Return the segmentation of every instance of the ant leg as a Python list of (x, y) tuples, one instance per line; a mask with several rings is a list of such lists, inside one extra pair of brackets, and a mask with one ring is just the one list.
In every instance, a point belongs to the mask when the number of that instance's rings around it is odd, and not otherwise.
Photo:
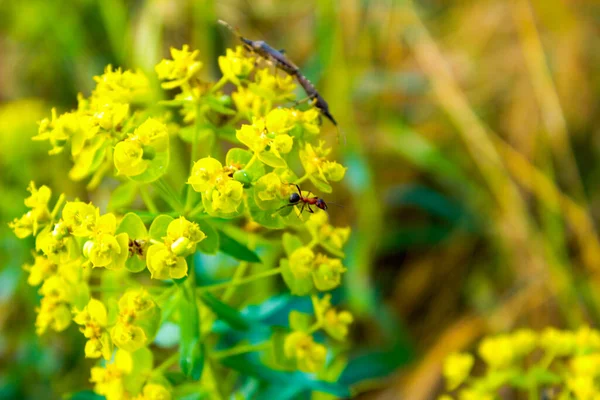
[(315, 212), (311, 209), (310, 205), (308, 205), (308, 209), (309, 213), (313, 213)]
[(301, 208), (300, 213), (301, 215), (304, 209), (307, 204), (308, 203), (303, 203), (302, 207)]
[(298, 184), (293, 184), (297, 189), (299, 196), (302, 197), (302, 193), (300, 188)]

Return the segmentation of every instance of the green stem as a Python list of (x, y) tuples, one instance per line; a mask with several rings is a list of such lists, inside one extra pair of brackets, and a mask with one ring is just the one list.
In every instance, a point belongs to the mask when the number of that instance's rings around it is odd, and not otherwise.
[(310, 176), (310, 174), (306, 173), (300, 178), (295, 181), (295, 184), (299, 185), (300, 184), (307, 180)]
[(179, 198), (170, 187), (166, 184), (162, 178), (158, 180), (151, 183), (157, 190), (158, 194), (165, 200), (173, 210), (180, 212), (182, 208), (182, 205)]
[(213, 352), (210, 356), (215, 359), (220, 359), (236, 355), (252, 352), (266, 350), (271, 347), (271, 342), (263, 342), (258, 344), (249, 344), (237, 346), (232, 348), (220, 351)]
[(228, 81), (228, 79), (224, 76), (222, 77), (221, 77), (219, 81), (211, 87), (210, 92), (211, 94), (214, 93), (223, 87)]
[(155, 369), (156, 372), (162, 373), (178, 361), (179, 357), (179, 352), (176, 352), (170, 356), (157, 367)]
[(53, 209), (51, 213), (51, 220), (53, 221), (56, 217), (61, 207), (65, 200), (65, 195), (63, 194), (61, 194), (57, 200)]
[[(241, 280), (249, 265), (249, 262), (241, 262), (235, 272), (231, 282), (233, 283), (238, 282)], [(226, 303), (230, 300), (234, 293), (238, 285), (232, 284), (226, 290), (221, 299), (221, 301)]]
[(140, 189), (140, 193), (143, 201), (147, 208), (150, 212), (158, 214), (159, 213), (158, 209), (155, 204), (146, 187), (140, 185), (139, 187)]
[(218, 290), (230, 287), (230, 286), (241, 285), (245, 284), (261, 279), (271, 276), (276, 275), (281, 273), (281, 267), (273, 269), (253, 275), (247, 277), (236, 281), (234, 280), (217, 284), (205, 286), (197, 288), (198, 293), (202, 293), (208, 291)]
[(195, 217), (204, 210), (204, 207), (201, 201), (187, 214), (190, 218)]
[[(200, 102), (196, 100), (195, 110), (196, 112), (194, 132), (192, 144), (189, 174), (190, 176), (194, 164), (198, 158), (198, 139), (200, 127), (200, 120), (201, 106)], [(186, 195), (185, 210), (190, 210), (194, 201), (195, 193), (192, 186), (188, 184)]]
[(257, 156), (255, 152), (250, 160), (244, 167), (245, 170), (249, 169), (257, 159)]

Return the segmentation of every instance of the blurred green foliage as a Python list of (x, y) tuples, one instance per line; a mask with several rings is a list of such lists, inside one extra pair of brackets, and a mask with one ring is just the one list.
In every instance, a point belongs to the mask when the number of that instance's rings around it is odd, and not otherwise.
[[(151, 70), (169, 47), (189, 43), (200, 51), (208, 74), (216, 74), (215, 59), (235, 38), (216, 24), (217, 18), (226, 19), (250, 38), (263, 39), (281, 49), (311, 78), (327, 100), (347, 140), (337, 148), (349, 168), (344, 197), (329, 199), (345, 207), (329, 210), (334, 223), (353, 226), (345, 288), (337, 293), (359, 318), (353, 333), (352, 367), (341, 376), (344, 384), (380, 378), (409, 363), (407, 379), (366, 381), (360, 388), (388, 390), (411, 399), (431, 399), (438, 387), (441, 359), (452, 350), (469, 349), (480, 335), (524, 326), (537, 329), (551, 324), (571, 328), (600, 322), (597, 269), (600, 262), (600, 246), (594, 226), (598, 218), (600, 164), (596, 98), (600, 89), (597, 26), (600, 9), (594, 0), (573, 4), (557, 0), (373, 2), (327, 1), (256, 2), (81, 0), (62, 1), (0, 1), (0, 194), (0, 394), (0, 398), (49, 398), (83, 388), (91, 362), (80, 368), (82, 337), (72, 328), (64, 335), (35, 336), (33, 324), (37, 295), (25, 282), (21, 265), (29, 260), (31, 243), (16, 240), (5, 224), (24, 211), (22, 201), (29, 178), (86, 201), (84, 188), (65, 179), (69, 163), (63, 156), (47, 158), (45, 145), (28, 140), (37, 130), (36, 123), (55, 105), (62, 111), (74, 107), (78, 91), (89, 94), (94, 77), (108, 64)], [(107, 203), (111, 188), (100, 188), (93, 194), (95, 202)]]

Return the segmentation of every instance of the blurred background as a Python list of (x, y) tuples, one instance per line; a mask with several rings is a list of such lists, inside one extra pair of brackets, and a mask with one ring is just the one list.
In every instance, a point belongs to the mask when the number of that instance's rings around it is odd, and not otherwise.
[[(92, 77), (101, 74), (106, 64), (140, 69), (153, 76), (153, 66), (173, 47), (187, 43), (199, 50), (207, 79), (218, 79), (217, 58), (227, 46), (237, 45), (234, 35), (215, 23), (220, 17), (252, 39), (262, 39), (285, 52), (316, 85), (326, 99), (347, 141), (336, 146), (337, 156), (350, 170), (329, 200), (345, 205), (330, 212), (335, 225), (350, 225), (354, 232), (347, 250), (344, 303), (357, 316), (350, 353), (353, 364), (340, 379), (357, 387), (367, 399), (433, 399), (441, 391), (440, 363), (451, 350), (473, 350), (481, 336), (519, 328), (599, 326), (600, 318), (600, 243), (596, 227), (600, 218), (600, 111), (595, 100), (600, 92), (600, 4), (593, 0), (472, 0), (374, 1), (290, 0), (286, 1), (132, 0), (0, 1), (0, 381), (0, 398), (52, 398), (79, 389), (88, 379), (90, 360), (83, 361), (83, 338), (73, 326), (66, 334), (34, 335), (36, 292), (27, 285), (21, 265), (30, 261), (31, 242), (17, 240), (5, 224), (24, 212), (25, 189), (30, 179), (72, 196), (86, 197), (84, 187), (65, 178), (71, 162), (63, 156), (48, 157), (46, 144), (29, 141), (53, 106), (61, 113), (76, 107), (77, 92), (89, 95), (94, 83)], [(328, 136), (336, 131), (326, 122)]]

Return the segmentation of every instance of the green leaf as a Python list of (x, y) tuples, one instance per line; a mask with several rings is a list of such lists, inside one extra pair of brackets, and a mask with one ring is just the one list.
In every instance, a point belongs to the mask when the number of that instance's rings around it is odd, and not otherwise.
[(238, 310), (221, 301), (211, 294), (209, 293), (202, 293), (200, 296), (204, 304), (209, 308), (221, 319), (235, 329), (245, 331), (251, 327)]
[(85, 390), (73, 394), (68, 397), (68, 399), (73, 400), (103, 400), (106, 398), (103, 396), (99, 395), (94, 392), (90, 390)]
[(121, 221), (116, 231), (116, 234), (123, 233), (127, 233), (130, 239), (146, 239), (148, 236), (148, 232), (146, 227), (139, 215), (131, 212), (125, 215)]
[(259, 162), (254, 162), (250, 167), (246, 169), (245, 167), (250, 161), (252, 159), (253, 153), (249, 151), (239, 148), (233, 148), (228, 151), (226, 158), (226, 165), (235, 165), (242, 166), (243, 170), (249, 177), (251, 181), (256, 181), (266, 173), (265, 168), (263, 164)]
[(202, 96), (201, 100), (206, 104), (213, 110), (218, 112), (222, 114), (231, 115), (235, 115), (236, 111), (228, 108), (224, 106), (220, 99), (210, 95)]
[(180, 351), (180, 368), (185, 375), (195, 380), (199, 380), (202, 374), (204, 363), (204, 352), (200, 338), (200, 322), (198, 310), (193, 290), (185, 285), (179, 286), (182, 291), (179, 303), (179, 319), (181, 336)]
[(303, 246), (303, 243), (299, 237), (295, 235), (285, 232), (283, 235), (282, 240), (283, 246), (285, 251), (288, 256), (292, 254), (294, 251)]
[(350, 397), (350, 390), (345, 386), (340, 384), (321, 381), (316, 379), (310, 374), (299, 372), (290, 372), (278, 371), (256, 362), (245, 356), (234, 356), (222, 360), (223, 364), (231, 368), (248, 375), (256, 377), (266, 382), (273, 384), (280, 383), (289, 386), (296, 386), (304, 390), (309, 390), (322, 392), (331, 394), (337, 398), (346, 398)]
[(284, 160), (273, 153), (268, 151), (263, 151), (265, 152), (257, 153), (257, 155), (258, 159), (265, 164), (274, 168), (282, 167), (281, 168), (288, 166), (286, 165), (288, 164)]
[[(248, 209), (253, 220), (258, 223), (265, 227), (272, 229), (282, 229), (286, 226), (283, 219), (280, 215), (280, 211), (276, 209), (266, 210), (261, 209), (256, 203), (254, 193), (255, 189), (254, 188), (247, 190), (248, 195), (247, 200)], [(286, 208), (292, 208), (291, 206)]]
[(219, 234), (212, 224), (207, 221), (203, 219), (197, 219), (193, 221), (199, 224), (199, 228), (206, 234), (206, 238), (200, 242), (197, 246), (198, 250), (204, 253), (209, 254), (215, 254), (218, 252), (220, 244)]
[(202, 142), (212, 135), (215, 130), (215, 126), (209, 123), (199, 123), (198, 126), (198, 136), (194, 140), (194, 135), (196, 131), (196, 126), (186, 126), (179, 129), (178, 133), (181, 139), (188, 143), (192, 143), (196, 140), (198, 142)]
[(293, 295), (299, 296), (303, 296), (309, 294), (312, 290), (314, 286), (312, 278), (310, 275), (304, 278), (298, 278), (294, 276), (290, 269), (288, 259), (283, 259), (279, 262), (282, 269), (282, 276), (286, 284), (290, 290)]
[(111, 194), (108, 205), (107, 207), (108, 211), (117, 211), (126, 208), (134, 201), (138, 191), (138, 187), (137, 183), (131, 181), (127, 181), (118, 186)]
[(300, 312), (296, 310), (292, 310), (289, 315), (290, 328), (295, 331), (299, 331), (308, 332), (313, 323), (313, 316), (309, 314)]
[(172, 217), (165, 215), (160, 215), (155, 218), (150, 227), (149, 234), (150, 238), (162, 242), (163, 238), (167, 236), (167, 228), (170, 223), (174, 220)]
[(223, 252), (237, 259), (242, 261), (246, 261), (254, 263), (260, 263), (261, 261), (257, 254), (253, 251), (249, 249), (244, 245), (239, 242), (226, 234), (222, 231), (219, 231), (219, 235), (220, 239), (219, 249)]
[(320, 179), (314, 175), (311, 175), (309, 178), (310, 180), (313, 184), (320, 192), (327, 193), (332, 193), (332, 188), (330, 184)]
[(161, 176), (165, 174), (169, 164), (169, 150), (165, 151), (157, 152), (153, 160), (150, 162), (148, 167), (142, 174), (129, 177), (134, 181), (144, 183), (152, 182), (158, 180)]

